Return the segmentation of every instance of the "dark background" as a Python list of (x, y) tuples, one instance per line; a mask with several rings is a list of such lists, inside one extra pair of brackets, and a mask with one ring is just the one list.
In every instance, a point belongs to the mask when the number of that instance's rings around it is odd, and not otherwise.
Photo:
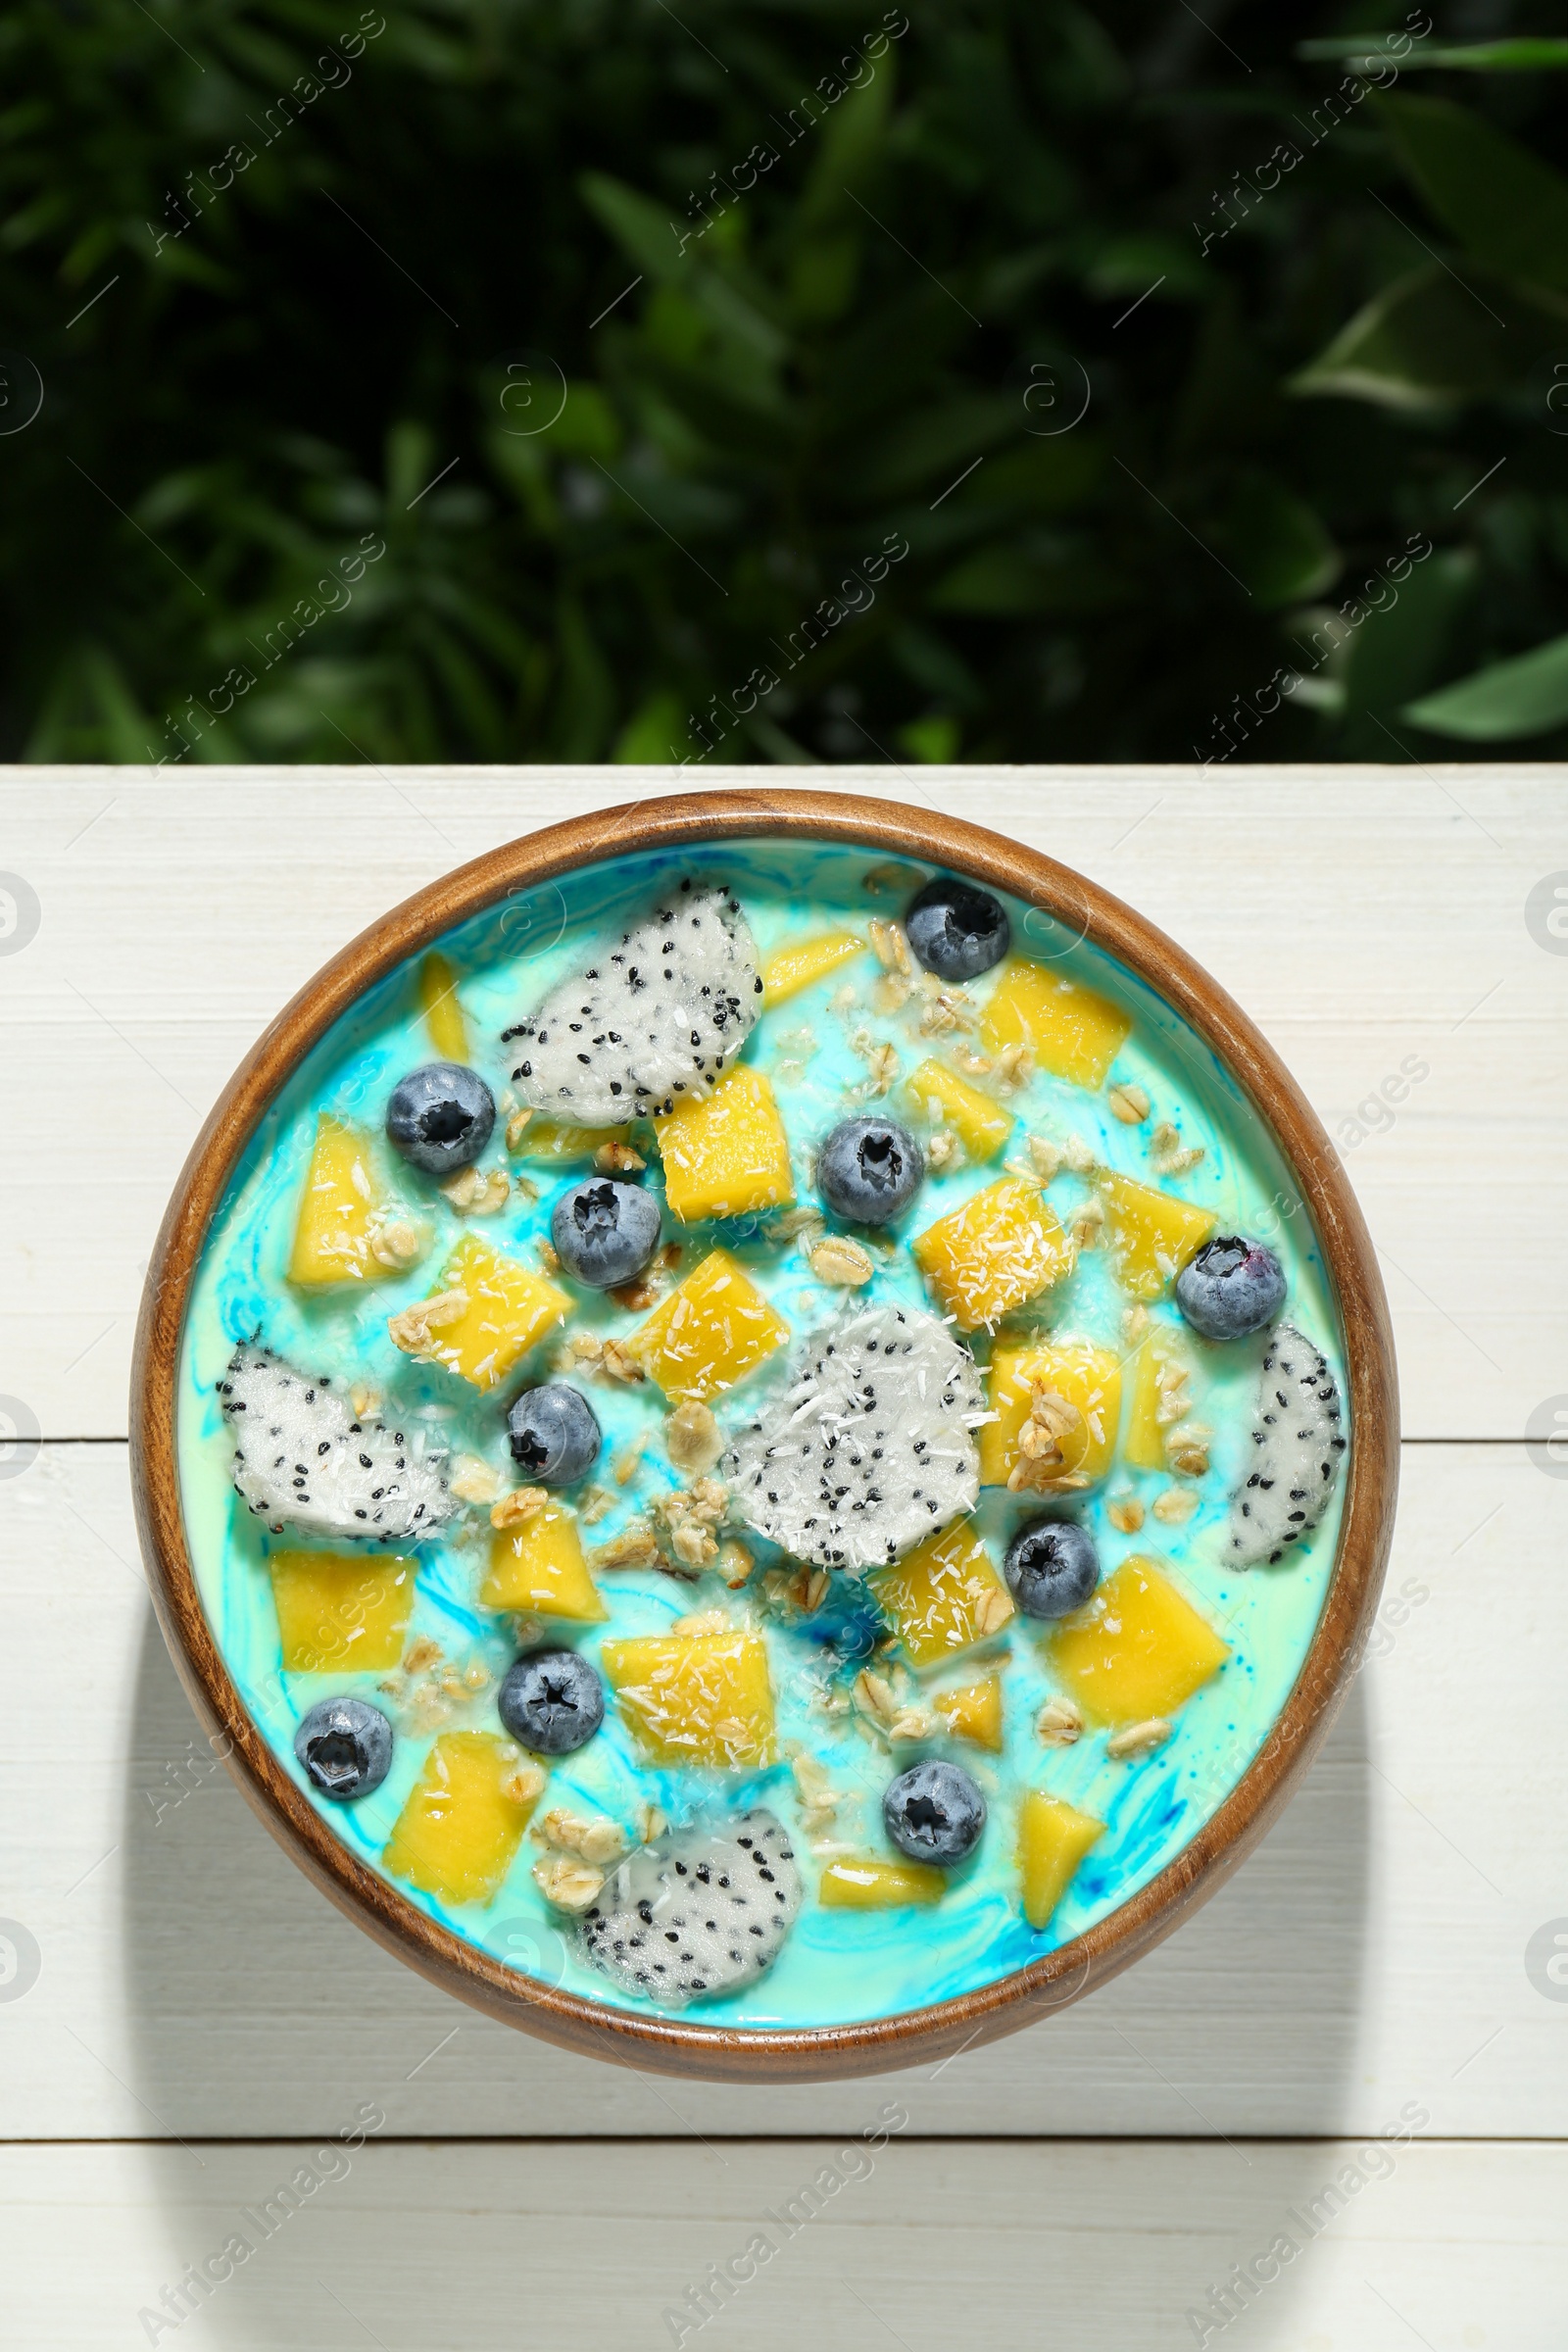
[(20, 0), (0, 23), (0, 587), (5, 599), (0, 758), (41, 760), (1128, 760), (1540, 757), (1568, 752), (1568, 50), (1533, 0), (1342, 9), (1183, 0)]

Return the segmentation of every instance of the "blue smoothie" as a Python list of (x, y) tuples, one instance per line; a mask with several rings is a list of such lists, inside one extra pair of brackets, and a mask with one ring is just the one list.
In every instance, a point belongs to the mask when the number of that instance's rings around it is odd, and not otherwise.
[[(531, 1832), (490, 1900), (445, 1900), (389, 1872), (384, 1852), (438, 1738), (497, 1730), (500, 1680), (528, 1644), (565, 1642), (596, 1667), (608, 1645), (696, 1621), (743, 1629), (763, 1644), (773, 1712), (772, 1760), (735, 1769), (657, 1761), (612, 1687), (602, 1728), (575, 1752), (536, 1759), (547, 1785), (535, 1810), (619, 1824), (624, 1838), (765, 1807), (786, 1827), (804, 1885), (800, 1912), (767, 1973), (686, 2013), (714, 2025), (800, 2030), (868, 2021), (973, 1991), (1035, 1960), (1107, 1916), (1176, 1858), (1246, 1773), (1286, 1703), (1312, 1640), (1336, 1556), (1344, 1476), (1312, 1530), (1272, 1566), (1228, 1565), (1234, 1497), (1249, 1477), (1266, 1333), (1216, 1344), (1188, 1328), (1166, 1283), (1128, 1287), (1105, 1187), (1117, 1174), (1212, 1213), (1216, 1232), (1263, 1240), (1285, 1273), (1287, 1322), (1319, 1349), (1344, 1396), (1342, 1328), (1317, 1238), (1278, 1149), (1216, 1055), (1144, 981), (1033, 907), (1007, 900), (1012, 957), (936, 1002), (896, 926), (930, 870), (834, 845), (760, 841), (616, 858), (502, 903), (438, 943), (455, 976), (468, 1056), (500, 1105), (478, 1178), (507, 1177), (464, 1205), (399, 1156), (384, 1134), (387, 1101), (405, 1074), (435, 1059), (422, 957), (393, 972), (331, 1028), (268, 1108), (211, 1226), (193, 1289), (180, 1372), (178, 1441), (185, 1523), (204, 1607), (235, 1685), (278, 1758), (356, 1857), (467, 1943), (597, 2003), (654, 2007), (594, 1965), (573, 1911), (548, 1899)], [(636, 1341), (659, 1298), (721, 1245), (796, 1339), (824, 1327), (846, 1300), (811, 1262), (832, 1237), (857, 1241), (873, 1264), (855, 1300), (943, 1316), (984, 1375), (999, 1349), (1084, 1343), (1122, 1367), (1122, 1396), (1103, 1473), (1055, 1491), (984, 1484), (967, 1526), (999, 1570), (1014, 1532), (1045, 1509), (1068, 1513), (1094, 1540), (1103, 1580), (1128, 1559), (1150, 1560), (1224, 1645), (1224, 1660), (1140, 1747), (1079, 1705), (1061, 1667), (1061, 1626), (1016, 1611), (931, 1664), (916, 1664), (864, 1576), (809, 1569), (738, 1520), (721, 1527), (723, 1564), (602, 1566), (689, 1476), (670, 1460), (671, 1400), (654, 1379), (608, 1377), (605, 1350)], [(669, 1214), (653, 1126), (630, 1124), (637, 1177), (661, 1205), (662, 1255), (635, 1302), (571, 1282), (549, 1248), (552, 1207), (593, 1162), (537, 1157), (538, 1119), (518, 1123), (514, 1024), (681, 883), (725, 883), (743, 907), (764, 975), (781, 952), (838, 933), (867, 944), (759, 1015), (738, 1061), (766, 1080), (787, 1139), (795, 1200), (689, 1225)], [(392, 1546), (414, 1558), (413, 1598), (397, 1668), (287, 1670), (270, 1559), (303, 1540), (244, 1506), (218, 1387), (237, 1345), (255, 1340), (466, 1466), (470, 1494), (428, 1540)], [(529, 1381), (578, 1380), (604, 1432), (599, 1461), (566, 1493), (607, 1615), (571, 1626), (483, 1605), (494, 1498), (521, 1483), (508, 1445), (507, 1404)], [(909, 1244), (1009, 1175), (1039, 1183), (1071, 1256), (1071, 1269), (992, 1328), (957, 1329)], [(491, 1390), (396, 1344), (388, 1325), (428, 1297), (454, 1250), (473, 1237), (565, 1291), (570, 1314)], [(857, 1909), (820, 1900), (824, 1873), (893, 1854), (880, 1808), (888, 1782), (926, 1756), (958, 1761), (985, 1798), (986, 1831), (935, 1902)], [(365, 1280), (308, 1290), (288, 1277), (302, 1197), (322, 1113), (360, 1135), (374, 1190), (414, 1254)], [(1118, 1006), (1130, 1025), (1101, 1085), (1081, 1084), (985, 1045), (989, 999), (1020, 959)], [(907, 1123), (926, 1149), (925, 1176), (907, 1209), (878, 1237), (821, 1209), (812, 1155), (840, 1120), (880, 1110)], [(391, 1768), (373, 1792), (337, 1804), (314, 1788), (295, 1756), (296, 1728), (318, 1702), (346, 1692), (381, 1708), (396, 1734)], [(1031, 1926), (1021, 1900), (1016, 1823), (1024, 1796), (1042, 1789), (1103, 1826), (1044, 1926)], [(1152, 1345), (1187, 1382), (1158, 1466), (1130, 1438), (1136, 1365)], [(1012, 1124), (988, 1158), (909, 1080), (934, 1059)], [(708, 1400), (727, 1440), (781, 1396), (796, 1365), (788, 1344)], [(999, 1746), (951, 1732), (941, 1704), (955, 1688), (1000, 1685)]]

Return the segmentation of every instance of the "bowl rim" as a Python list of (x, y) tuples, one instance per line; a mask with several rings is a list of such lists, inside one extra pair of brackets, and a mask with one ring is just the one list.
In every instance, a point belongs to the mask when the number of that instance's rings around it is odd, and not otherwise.
[[(1278, 1815), (1325, 1734), (1356, 1669), (1377, 1607), (1393, 1527), (1399, 1462), (1394, 1341), (1375, 1252), (1342, 1163), (1314, 1112), (1271, 1047), (1228, 994), (1157, 927), (1099, 885), (1047, 856), (958, 817), (856, 794), (736, 788), (661, 797), (568, 819), (501, 845), (421, 888), (349, 941), (285, 1005), (239, 1063), (194, 1142), (164, 1216), (144, 1289), (131, 1371), (130, 1448), (134, 1505), (156, 1609), (176, 1669), (209, 1738), (266, 1827), (343, 1913), (438, 1986), (491, 2015), (576, 2052), (673, 2074), (746, 2082), (840, 2079), (948, 2057), (1055, 2012), (1118, 1975), (1219, 1887)], [(759, 835), (803, 837), (924, 862), (993, 885), (1067, 922), (1145, 980), (1210, 1046), (1272, 1136), (1314, 1224), (1342, 1322), (1353, 1439), (1335, 1563), (1312, 1642), (1271, 1734), (1222, 1803), (1160, 1873), (1081, 1936), (992, 1984), (927, 2006), (851, 2025), (783, 2030), (727, 2027), (603, 2006), (504, 1966), (426, 1915), (348, 1849), (288, 1775), (247, 1711), (206, 1621), (186, 1543), (177, 1467), (177, 1385), (190, 1290), (209, 1228), (238, 1160), (278, 1091), (330, 1026), (392, 968), (500, 899), (616, 856)]]

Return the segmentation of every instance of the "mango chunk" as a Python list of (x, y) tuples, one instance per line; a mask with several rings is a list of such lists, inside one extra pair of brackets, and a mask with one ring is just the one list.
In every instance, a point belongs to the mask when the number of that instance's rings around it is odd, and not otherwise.
[(954, 1654), (993, 1636), (1014, 1616), (1014, 1605), (971, 1521), (961, 1521), (919, 1544), (901, 1560), (873, 1570), (866, 1579), (873, 1595), (893, 1627), (910, 1664), (920, 1670), (949, 1660)]
[(1057, 1219), (1036, 1187), (1020, 1179), (1004, 1179), (976, 1195), (960, 1208), (930, 1227), (911, 1242), (911, 1252), (942, 1303), (963, 1333), (992, 1324), (1070, 1272), (1074, 1256)]
[(1158, 1411), (1162, 1351), (1157, 1337), (1152, 1334), (1143, 1341), (1132, 1357), (1127, 1427), (1123, 1442), (1123, 1459), (1129, 1467), (1157, 1472), (1165, 1467), (1164, 1433), (1159, 1420)]
[(507, 1876), (544, 1785), (543, 1776), (514, 1741), (500, 1735), (469, 1731), (443, 1734), (435, 1740), (420, 1777), (406, 1801), (382, 1855), (383, 1868), (419, 1889), (451, 1903), (491, 1902)]
[(933, 1696), (932, 1710), (945, 1721), (949, 1734), (994, 1752), (1001, 1752), (1004, 1744), (1003, 1687), (999, 1676), (991, 1675), (982, 1680)]
[(469, 1056), (466, 1026), (457, 989), (457, 974), (448, 959), (437, 951), (425, 956), (419, 970), (419, 1000), (426, 1026), (437, 1056), (444, 1061), (466, 1065)]
[(969, 1160), (978, 1164), (994, 1157), (1005, 1143), (1014, 1123), (1013, 1117), (994, 1101), (938, 1060), (928, 1058), (917, 1067), (907, 1082), (907, 1093), (916, 1108), (935, 1125), (945, 1125), (955, 1131)]
[(711, 1094), (701, 1100), (685, 1102), (654, 1121), (664, 1173), (666, 1202), (672, 1215), (682, 1222), (738, 1215), (793, 1201), (794, 1194), (787, 1138), (767, 1078), (748, 1065), (738, 1064), (723, 1073)]
[(826, 1908), (883, 1909), (936, 1904), (947, 1890), (947, 1877), (941, 1869), (911, 1861), (872, 1857), (834, 1859), (823, 1870), (819, 1885), (819, 1902)]
[(1217, 1226), (1216, 1214), (1127, 1176), (1106, 1172), (1099, 1180), (1107, 1214), (1107, 1237), (1119, 1282), (1133, 1298), (1146, 1301), (1157, 1298)]
[(660, 1305), (627, 1344), (632, 1353), (667, 1397), (702, 1400), (738, 1381), (787, 1340), (790, 1329), (727, 1250), (714, 1248)]
[(770, 1762), (774, 1753), (774, 1710), (765, 1647), (760, 1636), (739, 1632), (632, 1638), (604, 1642), (600, 1661), (643, 1760), (655, 1764), (694, 1764), (735, 1769)]
[(574, 1513), (552, 1499), (518, 1525), (492, 1531), (488, 1569), (478, 1596), (483, 1606), (500, 1610), (525, 1610), (584, 1622), (603, 1621), (610, 1614), (586, 1565)]
[(1230, 1654), (1229, 1647), (1148, 1556), (1131, 1555), (1105, 1580), (1083, 1609), (1064, 1621), (1049, 1646), (1052, 1668), (1091, 1720), (1112, 1728), (1172, 1715), (1192, 1694), (1218, 1672)]
[(388, 1668), (398, 1664), (415, 1598), (415, 1559), (405, 1556), (320, 1553), (290, 1549), (271, 1552), (268, 1561), (280, 1633), (283, 1670), (298, 1673), (339, 1672)]
[(1133, 1026), (1132, 1017), (1104, 997), (1026, 957), (1006, 961), (988, 1004), (982, 1033), (986, 1047), (994, 1052), (1012, 1044), (1026, 1045), (1039, 1067), (1057, 1077), (1090, 1089), (1098, 1089)]
[(523, 1125), (515, 1143), (508, 1146), (514, 1156), (529, 1161), (567, 1164), (588, 1160), (605, 1145), (630, 1143), (630, 1124), (611, 1127), (589, 1127), (556, 1120), (536, 1113)]
[[(1004, 1486), (1021, 1463), (1020, 1484), (1044, 1491), (1068, 1479), (1092, 1485), (1107, 1475), (1121, 1415), (1122, 1369), (1114, 1353), (1083, 1342), (1068, 1342), (1034, 1348), (998, 1347), (988, 1376), (988, 1404), (999, 1417), (977, 1432), (982, 1484)], [(1056, 1459), (1046, 1453), (1024, 1458), (1020, 1451), (1020, 1435), (1031, 1414), (1036, 1387), (1052, 1394), (1078, 1416), (1077, 1425), (1055, 1433)]]
[(1019, 1817), (1018, 1861), (1024, 1914), (1031, 1929), (1042, 1930), (1049, 1924), (1082, 1859), (1103, 1834), (1105, 1825), (1062, 1799), (1041, 1791), (1029, 1791), (1022, 1800)]
[(531, 1347), (564, 1321), (572, 1306), (571, 1298), (546, 1277), (502, 1254), (472, 1234), (461, 1240), (436, 1283), (434, 1296), (459, 1289), (466, 1295), (469, 1304), (456, 1319), (430, 1331), (428, 1348), (420, 1350), (481, 1390), (490, 1390), (503, 1381)]
[(394, 1264), (380, 1265), (372, 1254), (371, 1240), (382, 1203), (372, 1172), (367, 1139), (357, 1130), (329, 1112), (318, 1115), (311, 1158), (300, 1200), (287, 1273), (290, 1282), (305, 1288), (319, 1288), (351, 1281), (375, 1281), (402, 1269)]
[(1122, 1446), (1123, 1458), (1129, 1467), (1155, 1472), (1170, 1468), (1169, 1435), (1190, 1407), (1187, 1383), (1191, 1376), (1191, 1363), (1177, 1334), (1156, 1327), (1144, 1339), (1132, 1360), (1128, 1417)]
[(838, 931), (779, 948), (767, 960), (761, 970), (764, 1010), (787, 1000), (843, 963), (865, 951), (866, 941), (852, 932)]

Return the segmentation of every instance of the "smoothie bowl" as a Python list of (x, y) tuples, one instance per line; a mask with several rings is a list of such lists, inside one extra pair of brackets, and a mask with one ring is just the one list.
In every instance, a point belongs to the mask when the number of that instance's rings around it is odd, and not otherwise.
[(1375, 1608), (1394, 1509), (1396, 1423), (1392, 1351), (1374, 1259), (1341, 1169), (1295, 1086), (1229, 999), (1151, 925), (1063, 867), (965, 823), (828, 794), (740, 792), (667, 800), (536, 833), (431, 886), (347, 948), (285, 1010), (238, 1073), (194, 1150), (162, 1231), (139, 1333), (132, 1430), (138, 1510), (165, 1633), (197, 1708), (266, 1824), (351, 1917), (447, 1988), (526, 2029), (598, 2055), (716, 2075), (826, 2076), (901, 2064), (1022, 2026), (1106, 1980), (1218, 1884), (1277, 1811), (1333, 1714)]

